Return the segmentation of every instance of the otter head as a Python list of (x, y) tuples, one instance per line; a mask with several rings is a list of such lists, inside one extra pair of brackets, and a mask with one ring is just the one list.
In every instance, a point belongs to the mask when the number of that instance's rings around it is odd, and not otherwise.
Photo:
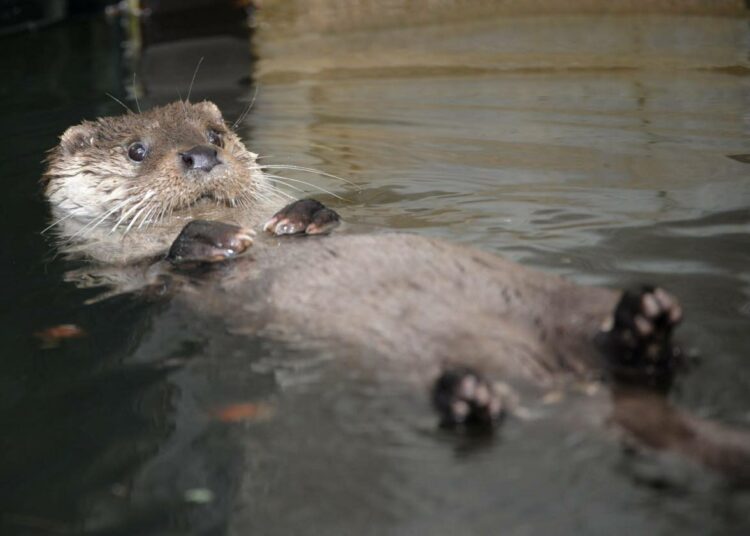
[(59, 145), (51, 151), (44, 176), (46, 194), (52, 205), (65, 214), (94, 227), (109, 220), (113, 229), (147, 225), (199, 203), (207, 202), (229, 206), (250, 205), (264, 176), (256, 164), (256, 155), (248, 151), (234, 132), (227, 127), (219, 110), (213, 103), (206, 101), (194, 104), (180, 101), (143, 113), (101, 118), (93, 122), (87, 121), (68, 129), (61, 137)]

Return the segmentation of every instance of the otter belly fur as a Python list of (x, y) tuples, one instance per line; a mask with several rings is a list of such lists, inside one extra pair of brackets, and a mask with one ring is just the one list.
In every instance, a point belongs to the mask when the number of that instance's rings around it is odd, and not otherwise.
[(229, 272), (216, 279), (212, 292), (201, 291), (201, 306), (221, 312), (227, 307), (248, 312), (229, 321), (250, 321), (283, 338), (304, 333), (307, 338), (366, 347), (391, 360), (404, 361), (424, 372), (445, 363), (470, 363), (506, 376), (521, 377), (543, 384), (563, 377), (592, 378), (601, 374), (601, 359), (593, 340), (614, 309), (619, 293), (605, 289), (577, 286), (563, 278), (527, 269), (487, 253), (433, 239), (396, 233), (368, 235), (338, 235), (304, 240), (288, 239), (277, 245), (262, 244), (246, 258), (238, 259)]
[[(88, 275), (74, 280), (104, 282), (118, 292), (148, 287), (156, 279), (174, 284), (177, 299), (206, 314), (219, 316), (232, 332), (260, 334), (344, 353), (375, 355), (407, 377), (438, 379), (432, 395), (444, 421), (452, 424), (495, 423), (503, 408), (480, 369), (491, 377), (542, 386), (574, 380), (610, 380), (613, 384), (613, 419), (645, 445), (660, 445), (736, 476), (750, 477), (750, 436), (686, 414), (670, 406), (662, 394), (671, 382), (680, 351), (671, 343), (672, 328), (680, 321), (679, 304), (661, 289), (644, 288), (634, 294), (580, 286), (559, 277), (532, 270), (471, 248), (405, 234), (324, 234), (339, 221), (337, 215), (313, 200), (292, 203), (272, 216), (283, 200), (266, 179), (264, 168), (225, 124), (214, 104), (177, 102), (148, 112), (86, 122), (68, 129), (50, 155), (44, 182), (62, 252), (92, 259)], [(652, 410), (657, 419), (633, 419), (633, 414)], [(320, 234), (309, 238), (281, 237), (285, 234)], [(222, 269), (205, 270), (205, 265), (218, 262)], [(196, 285), (196, 266), (202, 269)]]

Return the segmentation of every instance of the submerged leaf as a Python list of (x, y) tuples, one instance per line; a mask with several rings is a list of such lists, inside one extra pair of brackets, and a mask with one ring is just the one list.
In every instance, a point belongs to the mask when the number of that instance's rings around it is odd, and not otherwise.
[(61, 324), (37, 332), (34, 334), (42, 343), (42, 348), (54, 348), (58, 346), (62, 340), (74, 338), (80, 338), (86, 335), (85, 331), (79, 327), (73, 324)]
[(269, 404), (260, 402), (260, 403), (245, 402), (241, 403), (231, 404), (217, 409), (212, 412), (213, 416), (221, 422), (230, 422), (253, 421), (264, 420), (270, 418), (274, 412)]

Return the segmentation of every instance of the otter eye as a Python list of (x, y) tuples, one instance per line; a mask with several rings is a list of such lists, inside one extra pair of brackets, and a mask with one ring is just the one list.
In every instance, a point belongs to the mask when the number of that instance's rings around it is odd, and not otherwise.
[(223, 148), (223, 140), (222, 135), (217, 131), (212, 129), (208, 131), (207, 136), (208, 140), (210, 143)]
[(137, 162), (142, 162), (145, 158), (147, 154), (147, 147), (143, 143), (139, 142), (135, 142), (130, 145), (128, 149), (128, 156), (132, 161)]

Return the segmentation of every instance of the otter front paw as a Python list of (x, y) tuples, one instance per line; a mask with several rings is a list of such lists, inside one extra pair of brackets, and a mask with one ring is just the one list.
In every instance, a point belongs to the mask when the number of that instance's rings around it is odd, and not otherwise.
[(334, 211), (326, 207), (321, 203), (313, 199), (303, 199), (289, 204), (282, 209), (266, 222), (263, 229), (277, 235), (286, 235), (303, 233), (308, 235), (323, 234), (331, 231), (340, 221), (339, 215)]
[(615, 378), (620, 379), (662, 383), (669, 383), (674, 373), (682, 363), (680, 350), (672, 341), (672, 332), (682, 319), (682, 310), (677, 300), (661, 288), (645, 286), (638, 290), (624, 292), (615, 310), (610, 329), (604, 332), (606, 344)]
[(466, 367), (456, 367), (444, 370), (434, 384), (432, 390), (432, 403), (439, 414), (442, 427), (452, 428), (463, 426), (469, 429), (490, 431), (501, 421), (504, 414), (503, 402), (492, 385), (479, 373), (473, 369)]
[(238, 226), (215, 221), (193, 220), (185, 226), (171, 246), (166, 259), (177, 264), (195, 262), (219, 262), (236, 256), (245, 251), (253, 242), (252, 236), (253, 232)]

